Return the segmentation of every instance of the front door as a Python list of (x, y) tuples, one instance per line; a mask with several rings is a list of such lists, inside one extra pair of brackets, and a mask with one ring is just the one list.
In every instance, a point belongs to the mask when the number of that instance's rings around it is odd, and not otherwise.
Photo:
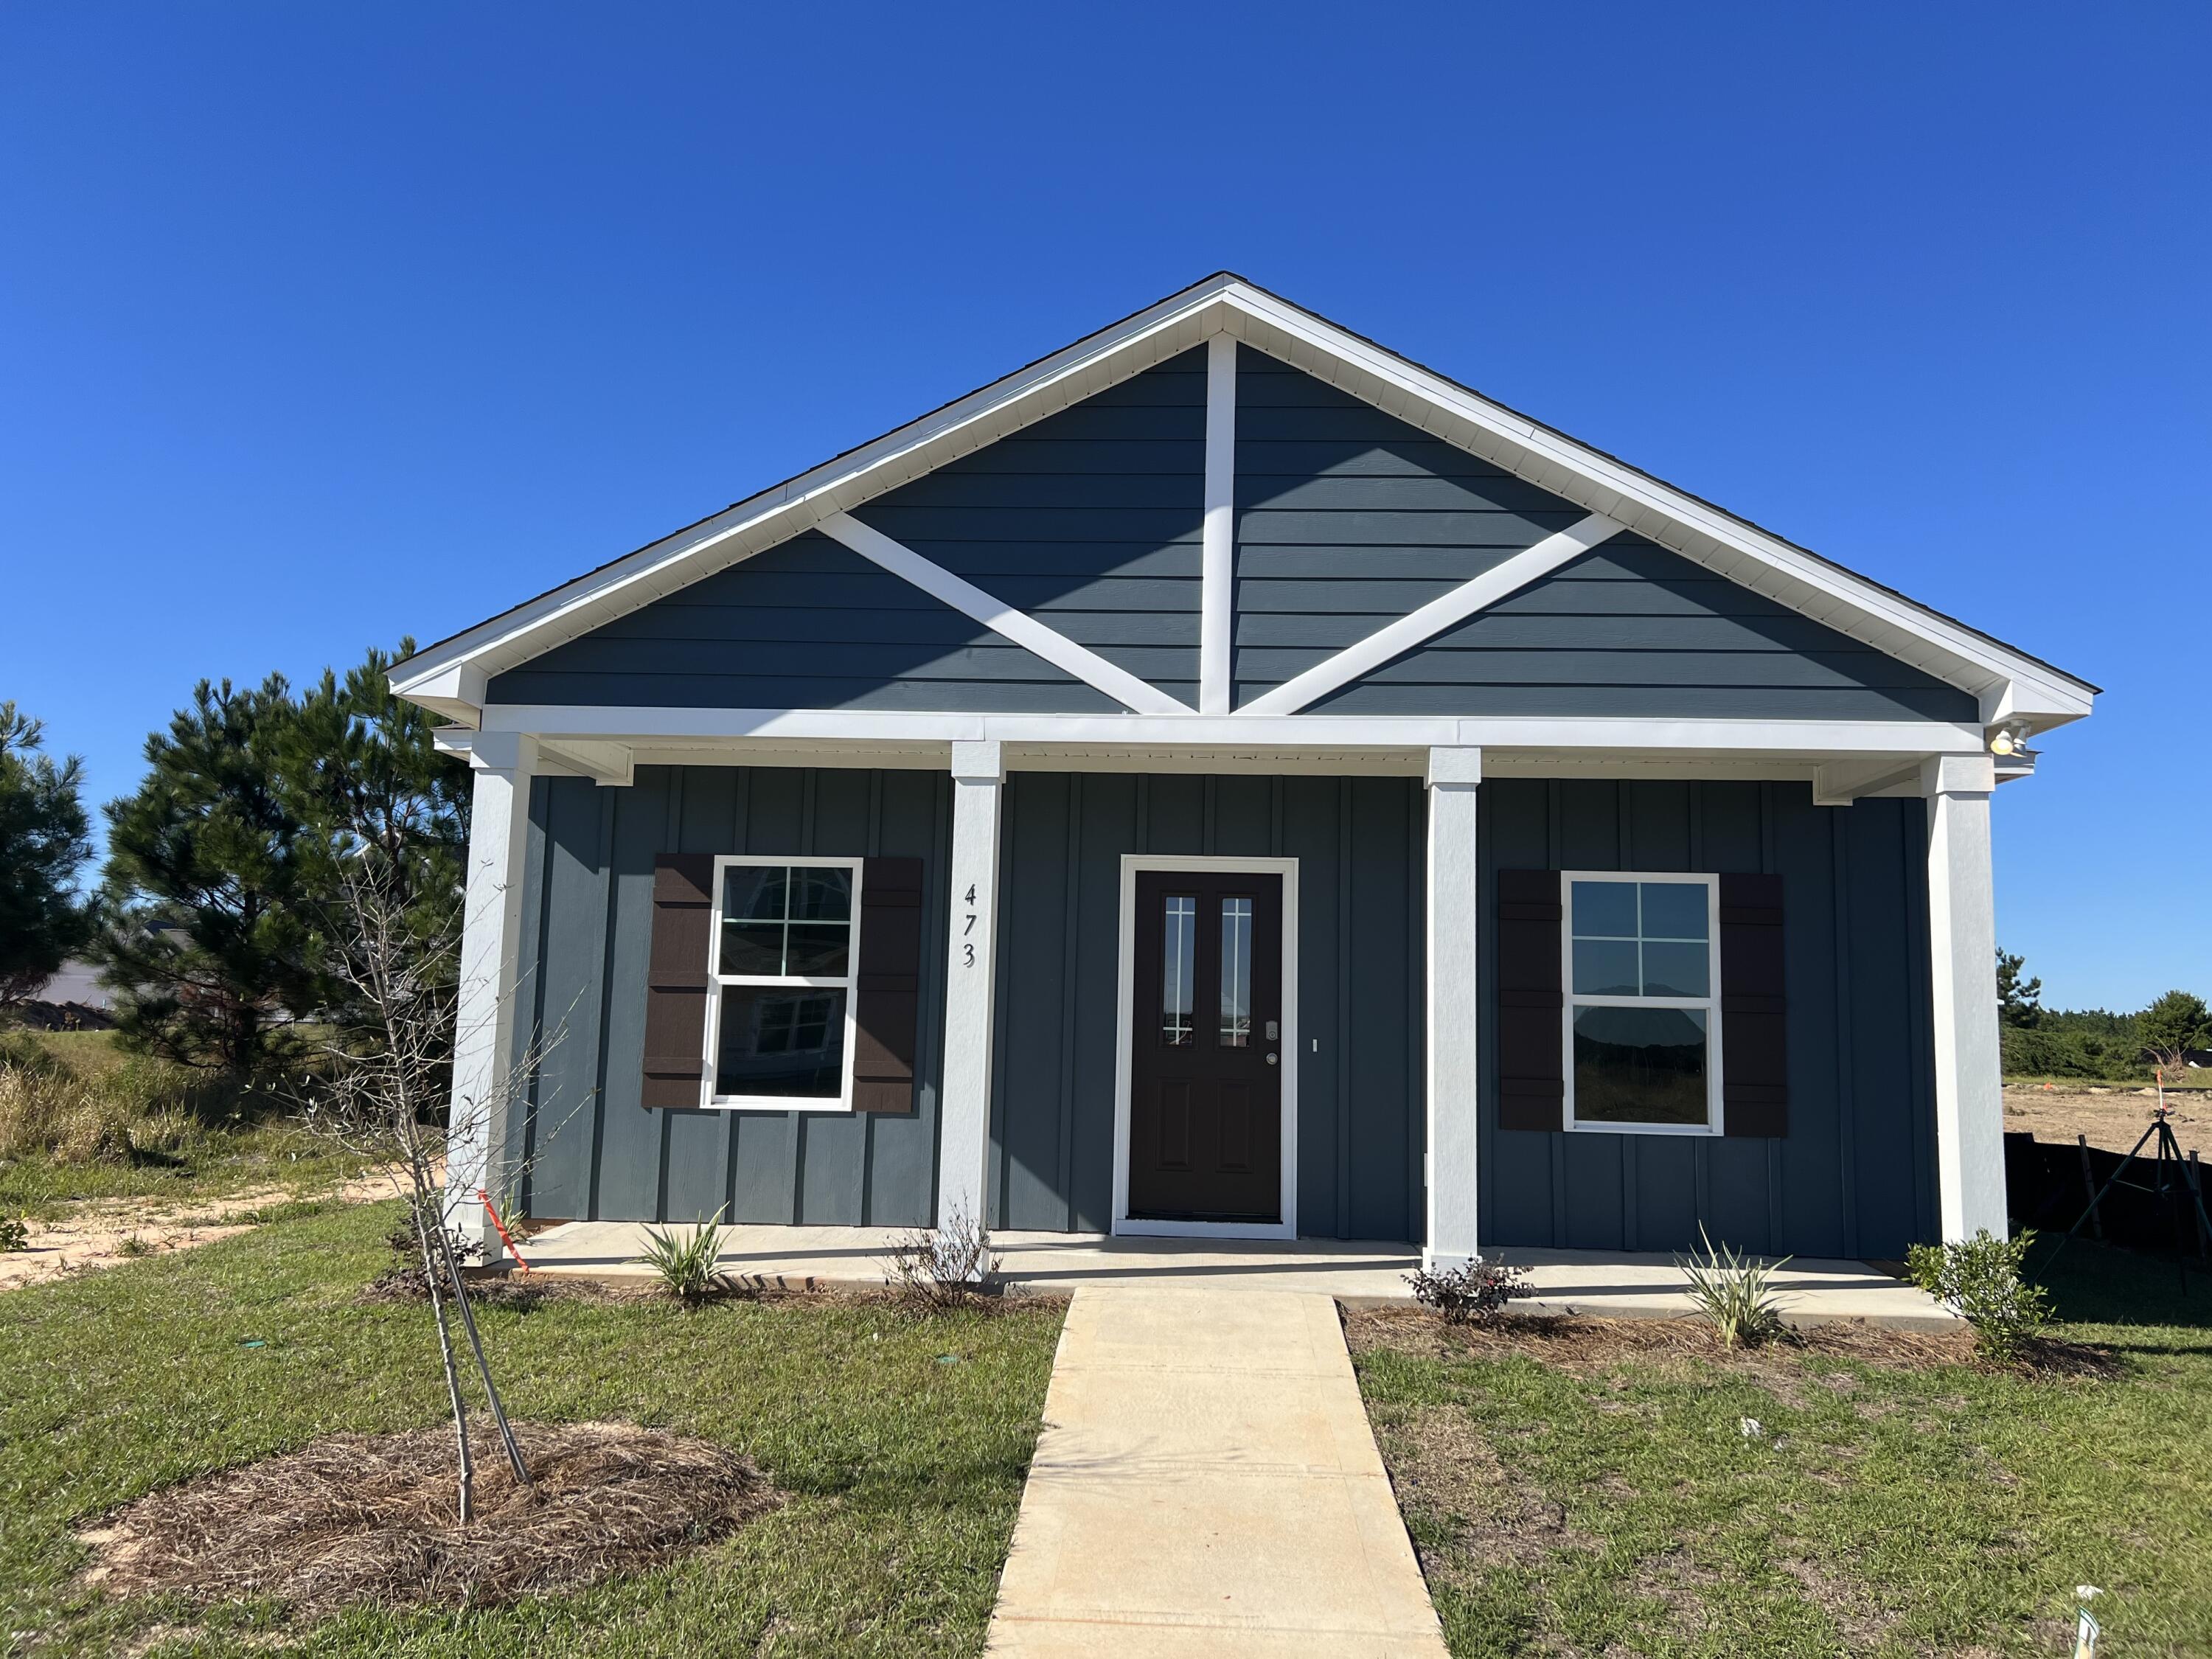
[(1273, 1223), (1280, 1220), (1282, 876), (1208, 870), (1202, 872), (1141, 872), (1136, 876), (1128, 1202), (1131, 1218)]

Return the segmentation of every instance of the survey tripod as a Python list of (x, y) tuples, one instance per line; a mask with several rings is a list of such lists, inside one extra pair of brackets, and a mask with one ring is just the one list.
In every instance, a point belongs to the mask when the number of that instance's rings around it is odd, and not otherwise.
[[(2198, 1255), (2212, 1251), (2212, 1217), (2209, 1217), (2202, 1191), (2191, 1176), (2191, 1167), (2183, 1156), (2169, 1121), (2169, 1109), (2162, 1099), (2154, 1109), (2152, 1123), (2115, 1169), (2054, 1250), (2049, 1261), (2053, 1261), (2096, 1212), (2100, 1202), (2116, 1186), (2124, 1185), (2164, 1201), (2171, 1216), (2175, 1200), (2185, 1200), (2194, 1215)], [(2129, 1170), (2154, 1141), (2150, 1183), (2123, 1181)], [(2180, 1224), (2176, 1224), (2176, 1253), (2185, 1252)]]

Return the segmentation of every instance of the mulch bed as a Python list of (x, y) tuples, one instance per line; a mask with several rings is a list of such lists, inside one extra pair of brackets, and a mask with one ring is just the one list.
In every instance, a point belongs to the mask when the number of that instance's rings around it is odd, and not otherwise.
[(388, 1607), (483, 1605), (587, 1585), (613, 1575), (643, 1570), (728, 1535), (784, 1500), (751, 1461), (724, 1446), (619, 1423), (514, 1425), (535, 1488), (517, 1486), (490, 1424), (471, 1421), (477, 1518), (465, 1528), (458, 1523), (457, 1464), (450, 1425), (382, 1436), (334, 1435), (297, 1450), (149, 1493), (78, 1535), (95, 1556), (84, 1581), (113, 1595), (177, 1594), (195, 1603), (270, 1597), (307, 1620), (363, 1603)]
[[(1690, 1318), (1612, 1319), (1577, 1316), (1508, 1315), (1489, 1325), (1450, 1325), (1426, 1309), (1386, 1308), (1346, 1312), (1346, 1339), (1355, 1352), (1380, 1347), (1437, 1355), (1501, 1358), (1518, 1354), (1571, 1373), (1589, 1375), (1628, 1361), (1703, 1359), (1756, 1372), (1789, 1365), (1797, 1355), (1841, 1358), (1884, 1368), (1916, 1370), (1978, 1363), (1971, 1329), (1891, 1329), (1856, 1321), (1833, 1321), (1793, 1329), (1776, 1341), (1756, 1347), (1729, 1349), (1705, 1321)], [(2034, 1341), (2016, 1368), (2041, 1374), (2100, 1376), (2112, 1373), (2118, 1362), (2100, 1350), (2046, 1338)]]

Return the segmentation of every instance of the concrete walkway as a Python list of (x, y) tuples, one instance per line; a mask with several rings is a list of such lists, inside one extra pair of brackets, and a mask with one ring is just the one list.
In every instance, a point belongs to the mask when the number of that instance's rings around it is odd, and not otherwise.
[[(1405, 1244), (1309, 1239), (1269, 1243), (1009, 1231), (993, 1235), (1005, 1281), (1015, 1290), (1061, 1292), (1085, 1286), (1204, 1285), (1244, 1293), (1278, 1290), (1319, 1291), (1355, 1306), (1411, 1300), (1404, 1277), (1418, 1265), (1418, 1254)], [(1666, 1254), (1515, 1249), (1499, 1254), (1528, 1270), (1536, 1297), (1515, 1304), (1517, 1310), (1618, 1317), (1682, 1316), (1693, 1311), (1673, 1257)], [(787, 1288), (882, 1285), (885, 1256), (900, 1230), (843, 1226), (743, 1224), (724, 1228), (720, 1263), (724, 1272), (744, 1282)], [(1786, 1322), (1802, 1324), (1847, 1318), (1898, 1328), (1948, 1328), (1954, 1316), (1923, 1292), (1860, 1261), (1800, 1258), (1775, 1272), (1772, 1281)], [(638, 1261), (647, 1229), (641, 1223), (575, 1222), (552, 1228), (523, 1243), (524, 1254), (535, 1267), (551, 1273), (620, 1279), (648, 1272)]]
[(1358, 1393), (1334, 1302), (1318, 1291), (1083, 1286), (1073, 1296), (1045, 1403), (1045, 1427), (1024, 1493), (986, 1650), (998, 1659), (1173, 1656), (1443, 1659), (1446, 1648)]

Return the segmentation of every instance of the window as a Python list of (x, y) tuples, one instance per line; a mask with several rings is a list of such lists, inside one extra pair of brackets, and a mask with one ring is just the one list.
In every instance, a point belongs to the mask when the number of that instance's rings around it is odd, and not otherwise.
[(1717, 878), (1711, 876), (1622, 874), (1567, 872), (1562, 875), (1566, 985), (1564, 1036), (1568, 1124), (1571, 1128), (1617, 1132), (1713, 1133), (1720, 1130), (1717, 980)]
[(716, 860), (707, 1042), (713, 1105), (772, 1109), (850, 1109), (853, 1018), (860, 874), (859, 860), (799, 860), (726, 857)]

